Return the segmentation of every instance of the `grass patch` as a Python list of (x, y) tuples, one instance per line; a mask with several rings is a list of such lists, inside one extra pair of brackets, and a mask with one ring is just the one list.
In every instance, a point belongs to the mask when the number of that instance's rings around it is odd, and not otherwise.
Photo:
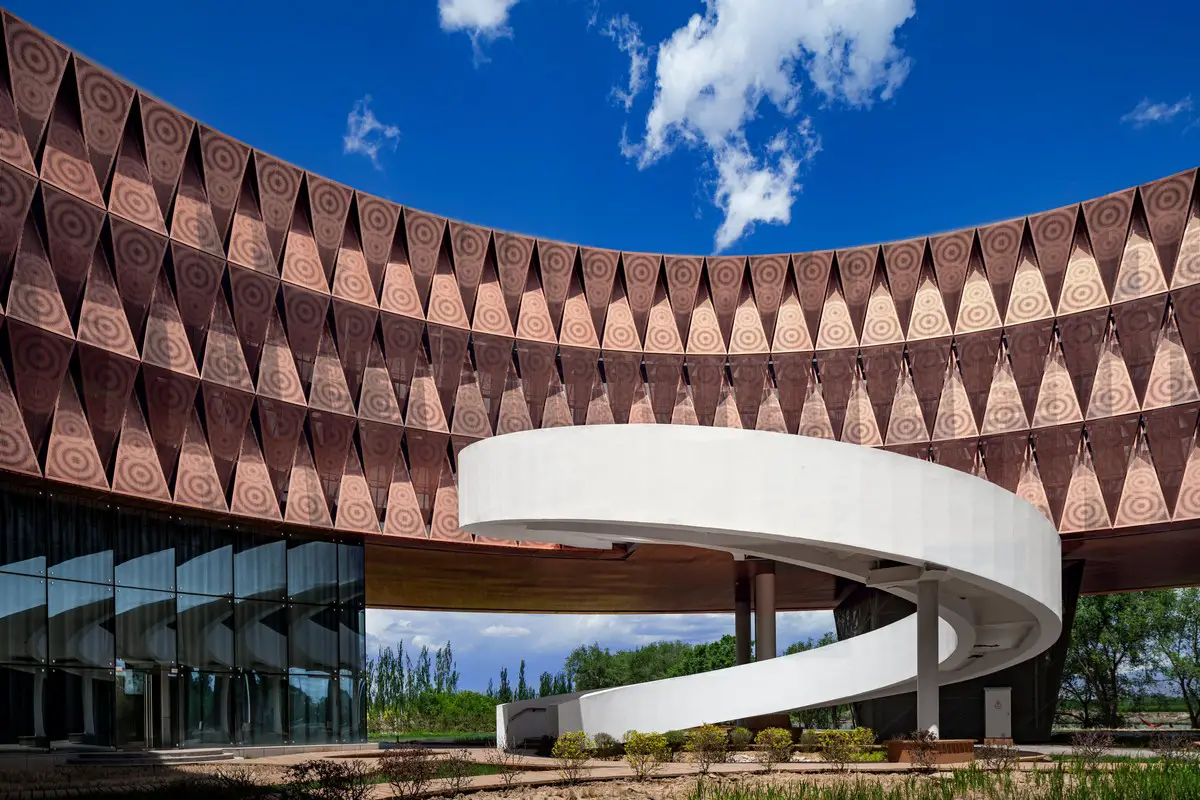
[(484, 740), (493, 743), (496, 735), (494, 730), (488, 731), (430, 731), (414, 730), (398, 734), (384, 733), (371, 733), (367, 740), (371, 742), (417, 742), (431, 740), (453, 742), (466, 742)]

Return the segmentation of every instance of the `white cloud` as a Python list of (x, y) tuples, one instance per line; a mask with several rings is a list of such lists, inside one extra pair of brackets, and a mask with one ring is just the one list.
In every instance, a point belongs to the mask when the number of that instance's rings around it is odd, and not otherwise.
[(508, 25), (509, 11), (519, 0), (438, 0), (439, 21), (442, 29), (447, 32), (466, 32), (471, 40), (476, 66), (488, 60), (482, 50), (482, 44), (500, 38), (511, 37), (512, 32)]
[(489, 637), (507, 637), (505, 638), (529, 636), (530, 632), (528, 628), (517, 626), (493, 624), (488, 626), (480, 631), (481, 635)]
[(355, 103), (348, 115), (346, 132), (343, 139), (343, 154), (361, 154), (367, 157), (377, 169), (381, 168), (378, 155), (383, 147), (388, 146), (394, 149), (400, 137), (400, 130), (397, 126), (382, 123), (370, 108), (371, 96), (365, 95)]
[(915, 14), (914, 0), (706, 0), (705, 13), (694, 15), (658, 48), (655, 95), (642, 140), (634, 145), (623, 139), (622, 152), (637, 158), (640, 167), (647, 168), (682, 145), (701, 148), (717, 176), (713, 200), (727, 214), (715, 240), (719, 250), (729, 246), (757, 222), (787, 223), (797, 191), (799, 169), (820, 147), (811, 122), (807, 117), (782, 140), (773, 139), (762, 156), (755, 156), (746, 129), (759, 118), (765, 99), (786, 119), (799, 115), (806, 81), (826, 105), (842, 104), (858, 108), (869, 107), (876, 99), (889, 100), (907, 76), (911, 64), (896, 43), (896, 31)]
[(1135, 128), (1141, 128), (1153, 123), (1167, 123), (1182, 113), (1192, 110), (1192, 99), (1189, 95), (1172, 104), (1161, 102), (1152, 102), (1146, 97), (1132, 110), (1121, 116), (1121, 122), (1131, 125)]
[(648, 52), (641, 38), (641, 27), (630, 19), (629, 14), (622, 14), (612, 18), (602, 32), (607, 37), (615, 41), (618, 48), (628, 56), (630, 60), (628, 87), (624, 89), (617, 87), (613, 89), (613, 95), (624, 107), (626, 113), (631, 109), (634, 99), (640, 92), (644, 85), (649, 64)]

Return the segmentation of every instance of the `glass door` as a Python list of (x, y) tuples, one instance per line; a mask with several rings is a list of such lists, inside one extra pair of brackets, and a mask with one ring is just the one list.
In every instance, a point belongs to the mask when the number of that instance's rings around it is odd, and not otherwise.
[(118, 748), (139, 749), (152, 747), (153, 715), (152, 693), (153, 677), (149, 671), (124, 667), (119, 664), (116, 674), (116, 706), (115, 743)]

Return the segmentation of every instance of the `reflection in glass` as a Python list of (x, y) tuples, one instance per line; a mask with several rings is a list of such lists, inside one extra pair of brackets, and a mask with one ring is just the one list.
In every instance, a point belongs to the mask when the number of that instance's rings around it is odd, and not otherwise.
[(153, 707), (153, 678), (148, 671), (129, 668), (116, 671), (115, 679), (114, 744), (120, 747), (136, 746), (141, 747), (153, 747), (153, 735), (147, 726), (147, 711)]
[(238, 598), (284, 599), (286, 587), (286, 562), (287, 548), (285, 540), (277, 538), (249, 536), (242, 536), (237, 539), (237, 549), (234, 566), (235, 594)]
[(237, 723), (237, 743), (245, 745), (272, 745), (283, 744), (285, 737), (285, 703), (287, 696), (287, 676), (247, 672), (238, 676), (239, 684), (235, 699), (235, 708)]
[(290, 653), (289, 666), (295, 669), (307, 670), (336, 671), (338, 666), (339, 613), (337, 608), (326, 606), (311, 606), (296, 604), (289, 607), (289, 627), (288, 638)]
[(367, 742), (366, 712), (366, 683), (362, 679), (343, 672), (339, 679), (339, 740), (343, 742)]
[(68, 748), (74, 746), (111, 746), (114, 721), (115, 680), (112, 670), (80, 669), (51, 669), (49, 676), (49, 689), (45, 696), (45, 718), (46, 734), (53, 748)]
[(14, 489), (0, 493), (0, 546), (0, 571), (42, 576), (46, 574), (46, 537), (42, 523), (46, 510), (46, 500), (34, 494)]
[(175, 589), (175, 566), (176, 558), (173, 531), (169, 528), (167, 517), (138, 513), (119, 513), (117, 529), (114, 539), (115, 579), (117, 585), (149, 589), (170, 590)]
[(337, 602), (338, 586), (338, 545), (332, 542), (289, 539), (287, 552), (288, 596), (291, 601), (318, 604), (332, 604)]
[(47, 624), (46, 583), (44, 579), (31, 576), (0, 574), (0, 662), (11, 663), (44, 663), (47, 657)]
[(337, 704), (336, 691), (339, 684), (335, 677), (327, 673), (292, 670), (289, 682), (291, 733), (291, 744), (321, 744), (334, 742), (336, 735), (334, 718)]
[(233, 540), (227, 532), (196, 524), (184, 524), (176, 539), (176, 551), (178, 562), (176, 573), (178, 591), (209, 595), (231, 595), (233, 591)]
[(361, 608), (341, 608), (339, 612), (339, 664), (341, 669), (357, 672), (363, 668), (365, 657), (365, 610)]
[(232, 714), (234, 694), (238, 686), (237, 680), (233, 675), (198, 671), (185, 669), (180, 677), (183, 733), (182, 747), (199, 747), (230, 744), (233, 740)]
[(49, 506), (49, 513), (45, 523), (51, 542), (51, 549), (48, 573), (51, 578), (66, 579), (111, 584), (113, 580), (113, 556), (111, 530), (112, 514), (92, 505), (69, 498), (57, 497)]
[(357, 543), (344, 543), (338, 545), (339, 590), (338, 602), (343, 605), (360, 606), (365, 606), (365, 580), (364, 549), (362, 545)]
[(48, 746), (42, 710), (42, 704), (48, 672), (44, 667), (0, 666), (0, 718), (0, 749), (36, 747), (43, 748)]
[(137, 589), (117, 588), (116, 593), (116, 622), (117, 658), (131, 666), (172, 665), (176, 662), (175, 593)]
[(243, 669), (282, 672), (287, 672), (288, 628), (287, 608), (283, 604), (248, 600), (240, 600), (235, 602), (235, 618), (237, 666)]
[(113, 587), (58, 580), (50, 580), (48, 590), (50, 662), (62, 666), (78, 666), (113, 667), (114, 650), (113, 625)]
[(211, 669), (220, 670), (234, 668), (234, 621), (233, 602), (230, 598), (180, 594), (177, 601), (178, 620), (177, 624), (178, 644), (178, 658), (181, 664), (204, 670)]

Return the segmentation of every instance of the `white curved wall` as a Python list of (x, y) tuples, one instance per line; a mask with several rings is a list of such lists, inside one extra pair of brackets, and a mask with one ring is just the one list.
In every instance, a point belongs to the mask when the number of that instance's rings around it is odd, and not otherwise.
[[(1061, 627), (1060, 547), (1058, 533), (1036, 509), (1002, 488), (961, 472), (884, 451), (800, 436), (693, 426), (611, 425), (529, 431), (485, 440), (466, 447), (459, 461), (459, 518), (463, 529), (495, 538), (532, 539), (595, 547), (614, 542), (660, 542), (704, 547), (798, 564), (866, 583), (879, 559), (947, 569), (940, 593), (940, 681), (950, 683), (998, 670), (1038, 654), (1057, 640)], [(704, 674), (584, 694), (564, 701), (558, 709), (558, 729), (619, 734), (630, 728), (662, 731), (780, 711), (876, 697), (914, 689), (916, 670), (915, 616), (865, 635), (810, 652)], [(913, 584), (879, 587), (915, 601)]]

